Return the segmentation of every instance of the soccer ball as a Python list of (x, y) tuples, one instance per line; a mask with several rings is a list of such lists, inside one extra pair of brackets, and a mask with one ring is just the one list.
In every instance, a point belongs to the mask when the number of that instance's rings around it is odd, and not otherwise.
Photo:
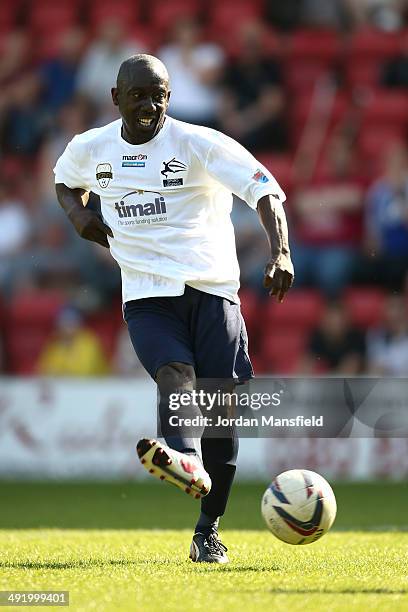
[(282, 473), (274, 479), (263, 495), (261, 509), (263, 517), (269, 530), (278, 538), (286, 543), (298, 545), (312, 543), (322, 537), (330, 528), (335, 520), (337, 508), (336, 500), (332, 489), (326, 480), (321, 476), (313, 471), (298, 469), (294, 469)]

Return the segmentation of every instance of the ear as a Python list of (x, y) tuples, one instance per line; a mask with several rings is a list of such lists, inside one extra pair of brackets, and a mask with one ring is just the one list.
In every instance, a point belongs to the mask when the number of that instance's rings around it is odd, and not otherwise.
[(171, 95), (171, 90), (168, 90), (167, 95), (166, 109), (168, 108)]
[(112, 100), (114, 105), (117, 106), (119, 105), (118, 100), (118, 89), (116, 88), (112, 88), (111, 90)]

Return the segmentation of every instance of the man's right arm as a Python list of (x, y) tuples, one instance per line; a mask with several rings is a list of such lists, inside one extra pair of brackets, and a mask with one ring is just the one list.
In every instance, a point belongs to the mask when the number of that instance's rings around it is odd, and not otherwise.
[(104, 223), (100, 215), (96, 212), (86, 208), (89, 197), (89, 192), (81, 188), (72, 189), (61, 183), (56, 183), (56, 192), (59, 203), (63, 209), (79, 235), (83, 238), (97, 243), (104, 247), (109, 248), (107, 236), (114, 237), (111, 228)]

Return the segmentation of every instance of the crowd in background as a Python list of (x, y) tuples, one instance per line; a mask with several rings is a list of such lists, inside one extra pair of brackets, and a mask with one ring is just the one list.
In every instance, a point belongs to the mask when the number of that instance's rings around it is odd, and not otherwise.
[[(276, 174), (288, 196), (287, 204), (297, 288), (317, 290), (328, 302), (320, 323), (311, 332), (296, 370), (311, 373), (320, 359), (331, 372), (408, 375), (407, 271), (408, 267), (408, 109), (397, 126), (395, 116), (381, 131), (368, 156), (363, 144), (373, 136), (372, 124), (364, 129), (365, 109), (385, 91), (408, 97), (408, 3), (403, 0), (296, 0), (252, 2), (240, 0), (234, 8), (243, 6), (243, 17), (225, 31), (211, 23), (211, 4), (155, 27), (147, 3), (141, 3), (138, 27), (133, 27), (114, 13), (93, 24), (90, 7), (73, 23), (69, 23), (47, 47), (47, 40), (38, 41), (27, 21), (33, 2), (26, 2), (11, 27), (0, 29), (0, 301), (6, 305), (27, 292), (57, 290), (65, 293), (67, 302), (56, 319), (55, 337), (42, 350), (36, 366), (37, 372), (100, 375), (110, 373), (134, 374), (139, 367), (122, 327), (111, 356), (104, 358), (98, 338), (82, 325), (84, 315), (118, 306), (121, 274), (106, 249), (79, 239), (56, 202), (52, 168), (73, 135), (119, 117), (109, 97), (120, 63), (135, 52), (152, 52), (162, 59), (170, 73), (172, 92), (169, 114), (175, 118), (219, 129), (242, 143)], [(237, 200), (233, 214), (243, 288), (263, 303), (262, 274), (268, 254), (266, 239), (256, 214)], [(381, 288), (388, 293), (381, 325), (363, 333), (348, 321), (342, 294), (351, 285)], [(375, 62), (376, 73), (366, 78), (373, 65), (367, 60), (360, 77), (349, 77), (354, 58), (346, 55), (358, 33), (366, 31), (398, 41), (394, 52)], [(292, 46), (298, 32), (324, 40), (339, 47), (335, 61), (318, 64), (296, 57)], [(0, 361), (0, 371), (14, 371), (7, 360), (7, 346)], [(256, 3), (258, 15), (248, 9)], [(160, 1), (153, 3), (160, 16)], [(89, 205), (99, 207), (96, 196)]]

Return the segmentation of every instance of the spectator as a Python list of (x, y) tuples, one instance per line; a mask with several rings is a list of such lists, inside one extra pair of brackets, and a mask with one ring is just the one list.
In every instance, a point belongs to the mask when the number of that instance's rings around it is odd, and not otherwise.
[(189, 122), (214, 127), (216, 122), (219, 104), (219, 91), (218, 86), (225, 55), (216, 44), (200, 42), (200, 32), (198, 26), (192, 20), (181, 20), (176, 25), (174, 32), (174, 42), (160, 49), (158, 55), (167, 67), (170, 76), (172, 92), (169, 109), (169, 113), (172, 117)]
[(39, 161), (39, 178), (40, 192), (42, 200), (46, 202), (52, 202), (55, 206), (55, 183), (53, 169), (58, 158), (64, 150), (67, 144), (74, 136), (87, 130), (92, 121), (93, 115), (93, 107), (84, 99), (75, 99), (60, 109), (55, 118), (55, 127), (49, 132), (40, 152)]
[(82, 318), (79, 312), (70, 306), (62, 310), (58, 318), (54, 337), (45, 347), (40, 356), (38, 364), (38, 373), (50, 376), (99, 376), (106, 375), (109, 370), (108, 363), (99, 340), (95, 334), (83, 326)]
[(1, 230), (0, 235), (0, 287), (4, 284), (9, 274), (14, 258), (21, 253), (26, 245), (31, 232), (31, 225), (29, 216), (22, 202), (14, 196), (12, 186), (3, 180), (0, 184), (0, 226)]
[(351, 8), (356, 18), (356, 23), (361, 26), (369, 26), (377, 28), (381, 30), (390, 31), (400, 30), (404, 25), (404, 21), (406, 17), (407, 5), (406, 0), (345, 0)]
[(226, 68), (223, 101), (220, 116), (220, 128), (251, 151), (284, 151), (287, 147), (287, 137), (284, 113), (285, 101), (282, 85), (282, 80), (278, 63), (265, 55), (263, 46), (264, 32), (262, 25), (258, 23), (253, 22), (247, 24), (241, 29), (240, 52), (238, 58)]
[(382, 85), (389, 88), (408, 88), (408, 35), (404, 34), (403, 44), (400, 55), (389, 60), (384, 67), (382, 78)]
[(309, 338), (307, 350), (299, 369), (300, 374), (309, 374), (327, 372), (348, 376), (358, 374), (363, 371), (365, 352), (364, 336), (361, 332), (350, 325), (346, 311), (341, 303), (330, 303), (327, 307), (319, 327), (314, 330)]
[(343, 29), (348, 27), (353, 24), (354, 19), (353, 0), (327, 0), (322, 1), (320, 0), (303, 0), (300, 9), (300, 16), (302, 24), (306, 26), (319, 27), (338, 29)]
[(385, 153), (385, 167), (383, 176), (372, 186), (368, 193), (366, 208), (366, 222), (365, 249), (370, 258), (370, 265), (374, 268), (376, 276), (373, 280), (379, 281), (390, 289), (398, 290), (402, 287), (408, 268), (408, 156), (406, 147), (401, 143), (396, 143)]
[(351, 147), (346, 138), (340, 134), (332, 142), (327, 153), (328, 166), (310, 184), (299, 190), (294, 200), (295, 241), (293, 245), (293, 253), (297, 285), (314, 285), (321, 289), (330, 297), (336, 297), (350, 280), (361, 239), (361, 231), (363, 191), (363, 184), (356, 170)]
[(130, 339), (126, 326), (122, 326), (117, 336), (116, 346), (113, 358), (113, 370), (116, 375), (126, 377), (138, 377), (147, 378), (146, 373), (138, 358), (132, 345)]
[(46, 114), (40, 100), (41, 82), (38, 74), (32, 73), (24, 76), (8, 87), (7, 106), (0, 124), (0, 145), (3, 153), (19, 156), (31, 156), (37, 153), (49, 126), (47, 120)]
[(283, 31), (290, 31), (298, 27), (299, 25), (303, 0), (286, 0), (283, 2), (276, 2), (276, 0), (265, 0), (265, 11), (266, 17), (273, 27)]
[(54, 113), (73, 99), (76, 86), (76, 80), (81, 51), (83, 46), (84, 36), (80, 30), (76, 29), (72, 29), (64, 33), (61, 40), (59, 52), (56, 57), (44, 62), (40, 67), (40, 72), (42, 84), (42, 100), (44, 105), (50, 112)]
[(29, 62), (29, 38), (26, 32), (18, 30), (8, 33), (4, 40), (2, 51), (0, 58), (0, 84), (3, 87), (22, 75), (24, 71), (28, 66)]
[(145, 51), (138, 42), (131, 42), (127, 40), (124, 25), (119, 21), (109, 20), (101, 25), (99, 36), (90, 46), (86, 52), (79, 66), (77, 85), (78, 92), (82, 94), (97, 106), (103, 112), (112, 107), (110, 90), (115, 84), (118, 70), (121, 63), (126, 59), (136, 53)]
[(270, 250), (264, 230), (259, 224), (258, 215), (243, 202), (235, 197), (231, 218), (233, 222), (236, 239), (237, 253), (240, 265), (240, 276), (241, 286), (250, 287), (255, 291), (260, 292), (263, 297), (266, 291), (263, 288), (263, 274), (265, 262), (268, 260)]
[(95, 273), (95, 253), (88, 243), (78, 241), (74, 231), (54, 203), (54, 207), (43, 206), (33, 213), (32, 219), (33, 229), (30, 249), (21, 250), (10, 260), (6, 270), (4, 285), (8, 293), (13, 292), (20, 282), (28, 279), (37, 286), (52, 288), (59, 288), (76, 287), (80, 284), (84, 284), (92, 279)]
[(385, 316), (383, 325), (379, 328), (368, 332), (367, 339), (368, 369), (369, 374), (379, 376), (399, 376), (404, 377), (408, 376), (408, 328), (407, 305), (406, 301), (402, 295), (390, 295), (385, 306)]

